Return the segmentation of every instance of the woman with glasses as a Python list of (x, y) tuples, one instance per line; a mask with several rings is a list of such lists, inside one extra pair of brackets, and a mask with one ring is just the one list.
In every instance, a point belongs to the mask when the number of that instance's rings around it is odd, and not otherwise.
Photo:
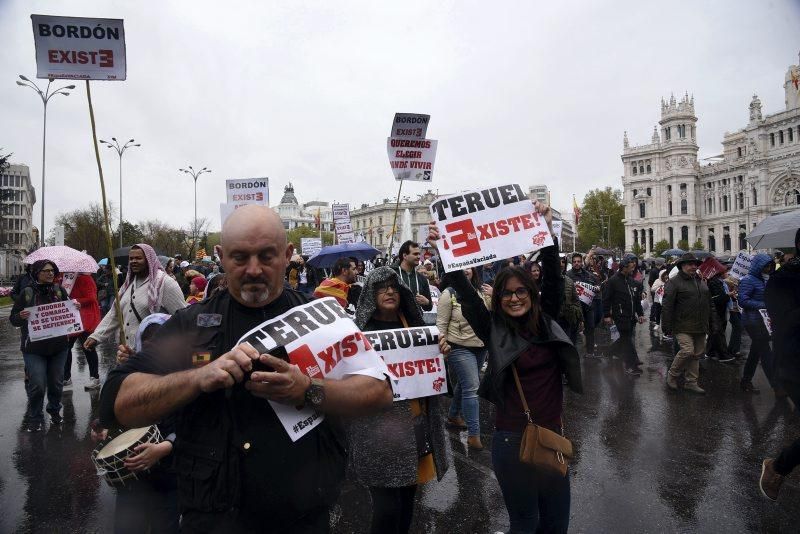
[[(444, 426), (444, 411), (437, 396), (395, 402), (389, 410), (380, 414), (357, 418), (349, 426), (351, 464), (359, 481), (368, 487), (372, 500), (372, 517), (370, 533), (405, 533), (409, 531), (413, 514), (414, 498), (418, 485), (443, 477), (449, 465), (447, 442)], [(355, 314), (355, 322), (362, 331), (371, 331), (424, 326), (422, 314), (413, 292), (401, 282), (398, 273), (389, 267), (380, 267), (371, 271), (364, 284)], [(439, 344), (443, 349), (445, 344), (442, 337)]]
[[(489, 349), (489, 368), (478, 393), (495, 405), (495, 431), (492, 441), (492, 462), (509, 515), (511, 532), (540, 532), (557, 533), (568, 532), (570, 501), (569, 478), (540, 471), (519, 461), (521, 436), (528, 422), (512, 371), (515, 367), (534, 423), (559, 433), (563, 430), (563, 375), (572, 391), (582, 393), (581, 371), (577, 351), (555, 319), (559, 314), (559, 305), (563, 290), (560, 272), (557, 239), (554, 235), (555, 245), (541, 249), (542, 286), (538, 289), (529, 269), (510, 267), (500, 272), (495, 280), (490, 310), (486, 309), (480, 297), (460, 270), (444, 276), (462, 297), (462, 313), (477, 335)], [(548, 206), (534, 201), (534, 207), (545, 219), (552, 234), (552, 213)], [(436, 227), (432, 224), (428, 242), (435, 243), (439, 237)]]
[[(31, 273), (34, 284), (25, 288), (13, 306), (10, 316), (10, 322), (21, 329), (21, 349), (25, 364), (27, 404), (23, 425), (25, 431), (34, 432), (42, 430), (44, 424), (43, 405), (45, 392), (48, 400), (46, 410), (51, 415), (51, 424), (59, 424), (64, 421), (60, 414), (64, 370), (69, 343), (66, 335), (35, 341), (29, 340), (28, 319), (31, 313), (25, 308), (68, 300), (68, 295), (62, 287), (54, 283), (54, 279), (58, 274), (58, 269), (52, 261), (40, 260), (33, 263)], [(80, 302), (74, 301), (76, 307), (80, 310)]]

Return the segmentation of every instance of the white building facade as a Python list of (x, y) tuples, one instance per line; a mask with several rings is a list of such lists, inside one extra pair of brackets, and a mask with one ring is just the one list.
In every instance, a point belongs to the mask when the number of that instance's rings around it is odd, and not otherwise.
[(695, 99), (687, 94), (678, 101), (673, 97), (661, 103), (661, 119), (654, 129), (650, 145), (630, 146), (626, 132), (623, 141), (624, 149), (622, 154), (625, 215), (624, 221), (626, 249), (631, 250), (637, 243), (649, 256), (656, 242), (665, 240), (674, 248), (683, 240), (690, 246), (699, 239), (706, 250), (718, 254), (733, 254), (748, 247), (745, 238), (756, 224), (769, 215), (800, 208), (800, 69), (793, 64), (784, 78), (785, 110), (763, 116), (761, 102), (755, 94), (749, 105), (749, 121), (743, 129), (723, 135), (723, 154), (710, 159), (712, 163), (701, 165), (697, 158)]
[(7, 280), (16, 275), (22, 273), (24, 269), (23, 260), (28, 252), (34, 248), (37, 242), (34, 236), (38, 237), (38, 232), (32, 227), (32, 210), (36, 201), (35, 190), (31, 183), (28, 165), (12, 164), (0, 174), (0, 279)]
[(293, 184), (289, 183), (284, 188), (284, 192), (279, 204), (273, 207), (280, 217), (286, 230), (291, 230), (300, 227), (305, 227), (318, 228), (317, 217), (319, 217), (322, 231), (329, 232), (333, 231), (332, 209), (329, 203), (320, 201), (315, 201), (307, 202), (301, 205), (295, 195)]

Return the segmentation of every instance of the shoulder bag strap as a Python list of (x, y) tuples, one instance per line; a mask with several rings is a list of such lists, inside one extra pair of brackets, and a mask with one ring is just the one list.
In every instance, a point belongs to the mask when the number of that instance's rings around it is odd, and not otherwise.
[[(132, 297), (129, 303), (131, 309), (137, 319), (137, 320), (140, 324), (142, 322), (142, 318), (135, 306), (133, 300), (134, 300)], [(135, 281), (134, 279), (131, 283), (131, 295), (133, 298), (134, 292)]]
[(404, 328), (408, 328), (409, 326), (405, 317), (403, 313), (399, 311), (398, 310), (398, 314), (400, 321)]
[(524, 411), (529, 423), (532, 423), (531, 413), (524, 395), (523, 391), (516, 368), (512, 362), (511, 366), (513, 375), (518, 392), (520, 396), (521, 401), (523, 405)]

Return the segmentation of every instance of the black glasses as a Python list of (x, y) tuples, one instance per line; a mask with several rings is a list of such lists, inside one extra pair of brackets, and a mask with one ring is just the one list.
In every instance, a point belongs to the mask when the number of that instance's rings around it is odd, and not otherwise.
[(45, 268), (47, 269), (43, 269), (39, 272), (48, 273), (54, 273), (54, 269), (50, 268)]
[(501, 294), (501, 299), (505, 301), (510, 301), (514, 295), (519, 300), (524, 300), (529, 297), (529, 293), (527, 289), (523, 287), (518, 287), (515, 291), (503, 290)]
[(376, 294), (381, 295), (386, 294), (390, 290), (395, 293), (399, 292), (399, 286), (394, 283), (386, 283), (380, 285), (376, 287)]

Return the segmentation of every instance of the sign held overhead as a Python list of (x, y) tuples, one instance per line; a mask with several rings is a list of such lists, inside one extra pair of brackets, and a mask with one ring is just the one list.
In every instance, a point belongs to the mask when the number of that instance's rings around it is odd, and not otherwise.
[(126, 80), (126, 52), (123, 19), (82, 18), (40, 15), (31, 15), (36, 53), (37, 71), (37, 78), (77, 79), (96, 80)]

